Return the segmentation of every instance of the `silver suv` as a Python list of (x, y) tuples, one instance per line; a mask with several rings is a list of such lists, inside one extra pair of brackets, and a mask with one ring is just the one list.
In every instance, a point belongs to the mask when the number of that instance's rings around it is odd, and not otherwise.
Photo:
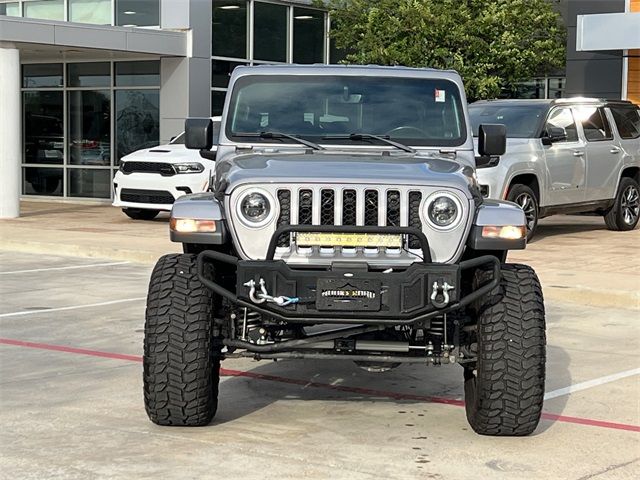
[(555, 100), (500, 100), (474, 102), (469, 108), (473, 131), (476, 135), (481, 123), (502, 123), (507, 127), (507, 151), (499, 158), (483, 158), (478, 163), (478, 179), (485, 197), (510, 200), (520, 205), (526, 213), (530, 239), (533, 235), (539, 219), (550, 215), (562, 213), (592, 213), (603, 215), (608, 229), (625, 231), (635, 229), (640, 215), (640, 111), (638, 106), (626, 101), (610, 101), (582, 98)]
[[(462, 80), (456, 72), (392, 67), (266, 66), (236, 68), (229, 84), (219, 137), (213, 139), (211, 119), (187, 119), (185, 144), (207, 159), (216, 158), (216, 182), (210, 192), (177, 198), (171, 214), (171, 239), (183, 245), (184, 253), (161, 257), (152, 274), (147, 302), (144, 353), (144, 398), (149, 419), (160, 425), (208, 425), (217, 411), (220, 361), (228, 358), (345, 360), (369, 371), (384, 371), (405, 364), (429, 365), (458, 364), (463, 367), (468, 421), (476, 432), (489, 435), (527, 435), (537, 427), (542, 406), (545, 374), (545, 317), (540, 283), (531, 267), (505, 263), (508, 250), (525, 248), (526, 224), (524, 212), (513, 203), (483, 199), (476, 181), (474, 149)], [(479, 152), (488, 157), (504, 154), (506, 140), (504, 125), (480, 126)]]

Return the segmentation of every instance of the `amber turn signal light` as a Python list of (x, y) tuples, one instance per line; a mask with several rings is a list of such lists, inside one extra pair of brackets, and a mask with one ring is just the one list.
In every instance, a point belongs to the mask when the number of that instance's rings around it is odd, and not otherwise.
[(181, 233), (212, 233), (216, 232), (216, 222), (212, 220), (185, 219), (181, 218), (171, 218), (170, 225), (171, 230)]

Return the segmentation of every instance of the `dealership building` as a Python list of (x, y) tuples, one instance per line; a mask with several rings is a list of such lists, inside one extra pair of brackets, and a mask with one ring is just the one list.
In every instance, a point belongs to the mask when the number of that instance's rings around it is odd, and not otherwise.
[[(311, 0), (0, 0), (0, 207), (0, 219), (18, 216), (20, 198), (79, 201), (110, 201), (112, 194), (111, 182), (121, 157), (133, 151), (163, 143), (182, 131), (185, 117), (220, 115), (231, 71), (237, 66), (280, 63), (333, 63), (340, 58), (329, 40), (330, 23), (327, 12), (313, 7)], [(578, 95), (640, 100), (640, 0), (550, 0), (562, 16), (567, 29), (567, 66), (553, 75), (531, 79), (508, 95), (520, 98), (555, 98)]]
[(289, 1), (229, 0), (33, 0), (11, 1), (0, 0), (0, 176), (2, 183), (0, 194), (0, 218), (18, 216), (20, 196), (56, 199), (111, 199), (111, 181), (121, 157), (133, 151), (166, 142), (182, 131), (185, 117), (220, 115), (230, 74), (236, 66), (281, 63), (328, 63), (330, 54), (328, 13), (311, 6), (312, 0)]

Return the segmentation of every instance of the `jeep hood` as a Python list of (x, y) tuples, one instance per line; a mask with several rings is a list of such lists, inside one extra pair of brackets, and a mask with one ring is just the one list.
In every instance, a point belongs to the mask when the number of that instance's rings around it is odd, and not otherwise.
[(225, 185), (228, 193), (236, 187), (243, 184), (276, 183), (352, 184), (393, 185), (430, 185), (446, 187), (454, 187), (467, 192), (473, 181), (473, 168), (449, 159), (418, 154), (399, 154), (383, 155), (379, 153), (339, 153), (315, 152), (306, 154), (296, 153), (260, 153), (241, 155), (218, 162), (217, 178), (219, 182)]

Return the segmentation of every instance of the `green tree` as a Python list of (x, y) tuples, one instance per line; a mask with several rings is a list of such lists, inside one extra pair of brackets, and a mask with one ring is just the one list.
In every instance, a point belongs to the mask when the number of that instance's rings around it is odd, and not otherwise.
[(518, 81), (550, 73), (564, 65), (565, 57), (565, 31), (559, 14), (554, 11), (550, 0), (316, 0), (316, 4), (322, 4), (330, 10), (332, 17), (332, 37), (337, 47), (348, 52), (343, 63), (397, 65), (451, 69), (457, 70), (465, 81), (467, 96), (472, 100), (497, 97), (502, 90), (511, 90)]

